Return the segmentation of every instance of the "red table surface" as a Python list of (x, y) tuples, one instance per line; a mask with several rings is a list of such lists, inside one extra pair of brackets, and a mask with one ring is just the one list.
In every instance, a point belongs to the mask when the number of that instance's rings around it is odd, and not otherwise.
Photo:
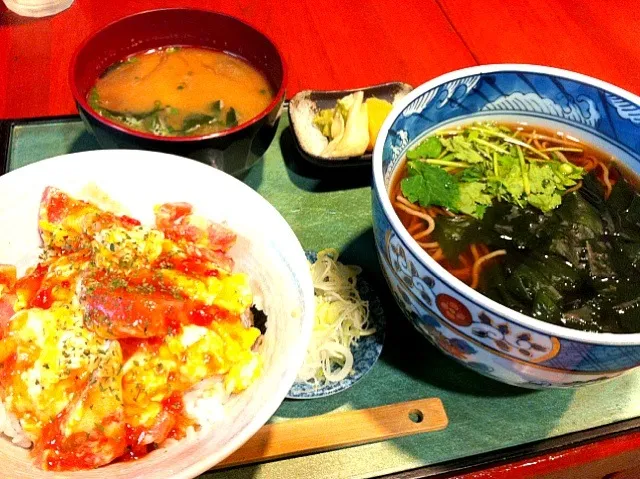
[[(266, 32), (280, 48), (289, 70), (288, 96), (302, 89), (327, 89), (356, 87), (391, 81), (402, 80), (415, 85), (448, 71), (475, 64), (472, 56), (436, 3), (417, 0), (403, 3), (401, 9), (395, 0), (370, 1), (366, 7), (354, 8), (347, 2), (248, 0), (215, 2), (215, 9), (237, 17)], [(48, 19), (26, 20), (3, 10), (0, 31), (0, 117), (9, 118), (75, 113), (67, 78), (70, 60), (78, 44), (94, 31), (124, 16), (149, 9), (180, 6), (207, 8), (211, 3), (200, 0), (173, 1), (149, 0), (124, 1), (76, 0), (70, 9)]]
[[(215, 9), (235, 16), (268, 33), (281, 49), (289, 70), (288, 97), (303, 89), (342, 89), (400, 80), (415, 86), (446, 72), (476, 64), (499, 63), (532, 63), (560, 67), (595, 76), (640, 95), (640, 14), (635, 2), (601, 2), (597, 0), (377, 0), (342, 2), (324, 2), (316, 0), (242, 0), (211, 2), (200, 0), (167, 1), (157, 0), (76, 0), (70, 9), (53, 17), (41, 19), (28, 19), (13, 15), (0, 3), (0, 118), (21, 118), (73, 114), (75, 110), (67, 80), (69, 61), (79, 43), (94, 31), (124, 16), (149, 9), (182, 6)], [(575, 477), (575, 472), (586, 479), (592, 475), (577, 471), (583, 464), (594, 463), (594, 477), (636, 477), (634, 464), (640, 461), (640, 436), (636, 432), (589, 447), (584, 446), (459, 477)], [(605, 468), (600, 462), (603, 457), (612, 459)], [(632, 468), (631, 475), (621, 473)]]
[(437, 0), (438, 4), (478, 63), (535, 63), (563, 68), (586, 74), (614, 84), (636, 94), (640, 94), (640, 43), (637, 38), (640, 31), (640, 10), (637, 3), (621, 1), (603, 2), (596, 0), (517, 0), (513, 1), (497, 0), (468, 1), (464, 0)]

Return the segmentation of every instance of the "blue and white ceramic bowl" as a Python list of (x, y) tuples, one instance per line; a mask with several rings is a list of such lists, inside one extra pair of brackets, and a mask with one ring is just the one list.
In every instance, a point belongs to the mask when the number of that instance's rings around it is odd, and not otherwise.
[(394, 108), (382, 127), (374, 151), (373, 223), (377, 249), (385, 276), (398, 304), (418, 331), (445, 353), (473, 370), (503, 382), (529, 388), (570, 387), (606, 380), (640, 365), (640, 334), (609, 334), (582, 332), (545, 323), (514, 311), (478, 293), (450, 274), (419, 247), (407, 232), (394, 212), (388, 194), (394, 171), (408, 150), (428, 134), (443, 127), (483, 120), (529, 123), (563, 131), (612, 154), (636, 173), (640, 175), (640, 98), (619, 88), (593, 78), (563, 70), (529, 65), (493, 65), (468, 68), (441, 76), (415, 89)]

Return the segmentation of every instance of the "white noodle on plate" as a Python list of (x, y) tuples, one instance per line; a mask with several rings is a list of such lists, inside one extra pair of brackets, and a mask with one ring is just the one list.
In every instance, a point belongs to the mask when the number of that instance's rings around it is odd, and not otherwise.
[(351, 349), (361, 337), (373, 334), (377, 331), (368, 325), (369, 307), (368, 301), (362, 300), (357, 289), (357, 277), (361, 271), (359, 267), (345, 265), (337, 261), (339, 253), (334, 249), (326, 249), (319, 252), (316, 261), (310, 267), (316, 298), (316, 313), (313, 333), (304, 363), (298, 374), (298, 381), (316, 384), (326, 381), (339, 382), (346, 378), (353, 370), (354, 359)]

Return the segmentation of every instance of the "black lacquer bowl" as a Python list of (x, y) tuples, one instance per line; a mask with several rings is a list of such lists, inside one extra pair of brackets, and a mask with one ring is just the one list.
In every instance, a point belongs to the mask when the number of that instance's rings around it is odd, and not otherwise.
[[(117, 21), (105, 27), (83, 42), (74, 55), (70, 68), (70, 86), (81, 117), (103, 148), (142, 149), (170, 153), (188, 157), (210, 165), (236, 176), (242, 176), (260, 159), (274, 138), (281, 115), (285, 94), (286, 74), (284, 62), (277, 48), (270, 39), (252, 27), (230, 16), (210, 11), (177, 8), (148, 11), (136, 14)], [(249, 121), (227, 130), (202, 136), (184, 137), (167, 137), (131, 130), (100, 115), (91, 108), (86, 97), (99, 76), (111, 65), (133, 54), (168, 45), (196, 46), (225, 51), (243, 58), (264, 73), (276, 93), (274, 99), (266, 109)]]

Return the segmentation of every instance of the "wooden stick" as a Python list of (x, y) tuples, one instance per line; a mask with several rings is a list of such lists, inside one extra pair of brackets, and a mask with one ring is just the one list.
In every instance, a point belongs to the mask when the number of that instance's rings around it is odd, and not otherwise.
[(229, 467), (299, 455), (321, 452), (386, 440), (403, 436), (445, 429), (448, 424), (448, 419), (442, 403), (438, 397), (418, 400), (402, 402), (379, 407), (320, 415), (306, 418), (286, 420), (282, 422), (265, 425), (240, 448), (213, 468)]

